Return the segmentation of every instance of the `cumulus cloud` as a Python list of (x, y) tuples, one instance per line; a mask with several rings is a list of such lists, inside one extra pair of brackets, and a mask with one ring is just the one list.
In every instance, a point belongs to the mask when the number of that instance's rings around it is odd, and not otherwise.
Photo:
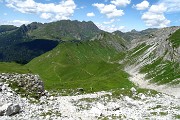
[(96, 15), (92, 12), (86, 14), (88, 15), (86, 16), (90, 17), (94, 17)]
[(10, 8), (12, 8), (22, 13), (32, 13), (40, 15), (41, 18), (46, 19), (57, 20), (68, 19), (73, 15), (75, 8), (76, 10), (76, 5), (73, 0), (63, 0), (59, 3), (58, 4), (50, 3), (45, 4), (36, 2), (33, 0), (6, 0), (6, 6)]
[(144, 20), (145, 24), (150, 27), (165, 27), (169, 25), (170, 24), (170, 20), (167, 20), (164, 15), (164, 12), (166, 12), (167, 8), (164, 4), (160, 4), (158, 5), (152, 5), (147, 12), (146, 12), (142, 15), (141, 19)]
[(109, 32), (113, 32), (118, 30), (123, 31), (125, 31), (125, 26), (121, 26), (109, 25), (104, 25), (99, 23), (95, 23), (98, 28), (105, 31)]
[(97, 7), (101, 14), (105, 14), (108, 18), (118, 17), (124, 15), (124, 14), (123, 10), (118, 10), (115, 5), (111, 4), (108, 5), (96, 3), (92, 5), (96, 7)]
[(112, 0), (111, 3), (115, 5), (120, 7), (123, 6), (125, 7), (126, 6), (131, 3), (131, 0)]
[(14, 25), (18, 27), (24, 24), (26, 24), (26, 25), (32, 22), (24, 20), (14, 20), (12, 21), (0, 21), (0, 24), (3, 25)]
[(160, 4), (156, 5), (152, 5), (149, 9), (148, 11), (152, 13), (161, 14), (165, 12), (166, 12), (167, 8), (164, 4)]
[(145, 0), (144, 1), (140, 3), (135, 5), (134, 7), (138, 10), (144, 10), (148, 8), (149, 6), (149, 2)]
[(164, 4), (167, 8), (167, 12), (180, 12), (180, 0), (160, 0), (159, 3), (160, 4)]

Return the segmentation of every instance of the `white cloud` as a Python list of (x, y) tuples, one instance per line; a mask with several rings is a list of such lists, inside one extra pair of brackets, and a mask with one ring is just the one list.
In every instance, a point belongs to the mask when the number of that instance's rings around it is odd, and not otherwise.
[(12, 21), (1, 21), (0, 24), (3, 25), (13, 25), (18, 27), (24, 24), (26, 24), (26, 25), (32, 22), (24, 20), (14, 20)]
[(164, 14), (167, 13), (176, 12), (180, 12), (180, 0), (158, 0), (160, 1), (156, 4), (158, 5), (152, 5), (147, 12), (144, 13), (141, 18), (143, 19), (147, 26), (152, 27), (165, 27), (169, 25), (171, 21), (166, 18)]
[(149, 2), (145, 0), (144, 1), (140, 3), (135, 5), (134, 7), (138, 10), (144, 10), (148, 8), (149, 6)]
[(88, 15), (86, 16), (90, 17), (94, 17), (96, 15), (92, 12), (86, 14)]
[(6, 5), (7, 7), (12, 8), (20, 12), (25, 13), (32, 13), (40, 15), (40, 17), (46, 19), (50, 16), (51, 16), (51, 20), (55, 20), (68, 19), (73, 15), (75, 8), (76, 10), (76, 5), (73, 0), (62, 0), (59, 4), (49, 3), (45, 4), (41, 3), (38, 3), (33, 0), (6, 0)]
[(118, 10), (115, 5), (110, 4), (108, 5), (96, 3), (92, 5), (96, 7), (97, 7), (101, 14), (105, 14), (108, 18), (118, 17), (124, 15), (124, 14), (123, 10)]
[(142, 15), (141, 19), (144, 20), (145, 24), (150, 27), (166, 27), (170, 24), (170, 20), (167, 20), (164, 15), (164, 11), (165, 13), (167, 9), (165, 5), (164, 7), (164, 4), (161, 4), (157, 5), (152, 5), (147, 12), (146, 12)]
[(112, 0), (111, 3), (117, 6), (121, 6), (119, 7), (124, 6), (124, 7), (131, 3), (131, 0)]
[(125, 26), (121, 26), (109, 25), (104, 25), (99, 23), (95, 23), (98, 28), (105, 31), (109, 32), (113, 32), (118, 30), (123, 31), (125, 31)]
[(164, 4), (160, 4), (156, 5), (152, 5), (149, 9), (148, 11), (152, 13), (161, 14), (165, 12), (166, 12), (167, 8)]
[(53, 14), (49, 13), (42, 13), (40, 17), (44, 19), (51, 19), (53, 16)]
[(159, 4), (164, 4), (167, 8), (167, 12), (180, 12), (180, 0), (160, 0)]
[(102, 22), (105, 24), (111, 24), (116, 20), (114, 19), (109, 20), (111, 21)]

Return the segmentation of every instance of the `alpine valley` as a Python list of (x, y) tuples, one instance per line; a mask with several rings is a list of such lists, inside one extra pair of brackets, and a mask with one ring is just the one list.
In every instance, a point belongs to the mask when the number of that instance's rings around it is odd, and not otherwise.
[(158, 29), (156, 28), (151, 28), (141, 31), (134, 30), (127, 32), (116, 31), (111, 33), (100, 30), (92, 21), (81, 21), (62, 20), (49, 23), (40, 23), (34, 22), (30, 24), (18, 27), (11, 25), (1, 25), (0, 28), (0, 120), (10, 120), (14, 119), (23, 120), (35, 119), (40, 120), (48, 119), (57, 120), (94, 120), (98, 119), (102, 120), (115, 119), (133, 119), (137, 120), (150, 119), (180, 119), (180, 26), (175, 26)]

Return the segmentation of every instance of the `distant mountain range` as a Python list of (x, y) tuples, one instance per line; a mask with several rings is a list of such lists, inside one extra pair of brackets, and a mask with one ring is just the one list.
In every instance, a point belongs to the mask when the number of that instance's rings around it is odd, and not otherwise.
[(29, 72), (39, 74), (44, 81), (47, 89), (51, 90), (56, 89), (56, 90), (69, 89), (75, 89), (79, 87), (86, 88), (86, 92), (105, 90), (117, 88), (130, 88), (135, 85), (127, 78), (133, 73), (140, 72), (146, 74), (146, 79), (150, 79), (150, 81), (159, 84), (163, 84), (180, 85), (180, 39), (180, 27), (172, 27), (160, 29), (148, 29), (141, 31), (132, 30), (132, 31), (124, 33), (120, 31), (117, 31), (110, 33), (100, 30), (93, 22), (63, 20), (45, 24), (34, 22), (28, 25), (24, 25), (17, 27), (10, 25), (4, 25), (0, 26), (0, 61), (5, 62), (16, 62), (21, 64), (25, 64), (23, 67), (27, 68)]

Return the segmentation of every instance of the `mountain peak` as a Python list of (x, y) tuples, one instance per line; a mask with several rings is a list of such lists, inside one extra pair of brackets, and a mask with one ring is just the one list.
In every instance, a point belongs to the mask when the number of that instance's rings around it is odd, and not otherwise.
[(75, 20), (74, 21), (68, 20), (60, 20), (62, 21), (58, 21), (44, 24), (39, 27), (38, 27), (29, 34), (30, 36), (34, 36), (35, 38), (52, 39), (56, 40), (59, 39), (66, 41), (69, 40), (88, 40), (92, 38), (96, 35), (102, 31), (92, 22), (90, 21), (87, 22), (83, 21), (82, 22)]

